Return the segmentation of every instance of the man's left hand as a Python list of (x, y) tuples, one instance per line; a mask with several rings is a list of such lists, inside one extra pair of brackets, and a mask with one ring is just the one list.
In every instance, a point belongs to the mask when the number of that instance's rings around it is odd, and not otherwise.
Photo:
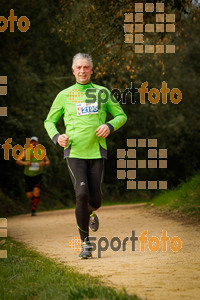
[(106, 124), (102, 124), (104, 125), (99, 126), (96, 131), (97, 136), (105, 138), (110, 134), (110, 130), (108, 126)]

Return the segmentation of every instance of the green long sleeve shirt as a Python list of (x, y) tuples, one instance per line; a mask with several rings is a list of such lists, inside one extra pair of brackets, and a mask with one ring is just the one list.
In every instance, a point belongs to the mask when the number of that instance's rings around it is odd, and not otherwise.
[(63, 115), (64, 122), (66, 129), (65, 133), (69, 138), (68, 145), (64, 150), (64, 157), (69, 157), (85, 159), (90, 159), (107, 158), (107, 152), (106, 139), (96, 135), (96, 130), (98, 127), (106, 122), (107, 112), (110, 112), (113, 117), (113, 119), (106, 123), (110, 129), (111, 132), (120, 128), (126, 121), (127, 117), (120, 105), (111, 94), (109, 90), (104, 87), (94, 84), (91, 82), (84, 85), (77, 83), (70, 87), (61, 91), (54, 100), (44, 124), (49, 136), (54, 142), (56, 145), (59, 133), (56, 127), (58, 121)]

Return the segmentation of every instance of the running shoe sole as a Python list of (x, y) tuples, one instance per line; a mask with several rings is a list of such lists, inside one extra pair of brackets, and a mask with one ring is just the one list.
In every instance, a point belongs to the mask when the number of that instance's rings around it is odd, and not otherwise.
[(99, 226), (99, 220), (97, 215), (93, 212), (90, 217), (89, 225), (90, 229), (94, 232), (98, 230)]

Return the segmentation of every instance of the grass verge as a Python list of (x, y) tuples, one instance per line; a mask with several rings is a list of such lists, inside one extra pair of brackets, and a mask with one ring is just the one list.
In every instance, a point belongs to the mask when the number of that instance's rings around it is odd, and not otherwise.
[(128, 295), (125, 290), (119, 291), (114, 290), (113, 288), (107, 287), (97, 278), (91, 277), (87, 275), (83, 275), (76, 272), (70, 267), (63, 265), (45, 257), (34, 251), (27, 249), (24, 245), (9, 238), (0, 239), (0, 248), (7, 250), (8, 258), (4, 259), (0, 259), (0, 300), (19, 300), (31, 299), (38, 300), (52, 299), (50, 300), (83, 299), (131, 299), (135, 300), (140, 299), (133, 295)]
[(190, 217), (195, 217), (199, 218), (200, 216), (200, 173), (197, 173), (196, 175), (186, 182), (185, 183), (181, 183), (177, 188), (162, 193), (156, 197), (154, 199), (150, 204), (153, 203), (155, 207), (159, 207), (162, 209), (166, 209), (169, 211), (180, 213), (184, 215), (186, 215)]

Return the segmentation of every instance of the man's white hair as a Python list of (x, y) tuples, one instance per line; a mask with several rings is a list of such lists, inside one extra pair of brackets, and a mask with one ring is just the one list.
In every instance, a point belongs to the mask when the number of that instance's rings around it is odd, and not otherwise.
[(72, 68), (73, 69), (74, 69), (75, 63), (76, 60), (81, 59), (87, 59), (92, 69), (93, 69), (93, 62), (92, 58), (89, 54), (85, 53), (78, 53), (73, 57)]

